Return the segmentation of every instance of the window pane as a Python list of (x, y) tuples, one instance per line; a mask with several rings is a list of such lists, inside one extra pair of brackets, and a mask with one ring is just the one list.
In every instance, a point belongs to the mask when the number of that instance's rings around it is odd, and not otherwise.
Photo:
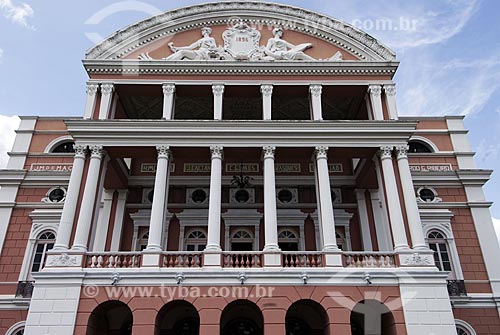
[(187, 251), (195, 251), (195, 245), (187, 245)]
[(203, 251), (204, 250), (206, 246), (204, 245), (198, 245), (198, 251)]
[(430, 243), (429, 246), (431, 250), (436, 251), (437, 251), (437, 245), (433, 243)]
[(452, 271), (451, 267), (451, 263), (449, 262), (443, 262), (444, 271)]
[(38, 272), (40, 268), (40, 264), (39, 262), (37, 263), (34, 262), (31, 270), (33, 272)]
[(445, 251), (443, 252), (441, 252), (441, 258), (443, 262), (445, 261), (449, 261), (449, 256), (447, 252)]

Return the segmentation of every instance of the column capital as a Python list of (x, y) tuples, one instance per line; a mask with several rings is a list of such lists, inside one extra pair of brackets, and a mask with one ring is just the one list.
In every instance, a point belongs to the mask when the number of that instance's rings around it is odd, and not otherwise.
[(273, 85), (267, 84), (263, 84), (265, 85), (261, 85), (261, 92), (263, 96), (268, 97), (272, 96), (273, 89)]
[(114, 90), (114, 84), (110, 83), (105, 83), (101, 84), (101, 94), (104, 95), (110, 95)]
[(322, 85), (310, 85), (309, 90), (312, 96), (315, 97), (320, 97), (322, 93)]
[(385, 85), (384, 86), (384, 91), (386, 95), (391, 96), (395, 96), (396, 94), (396, 85), (394, 84), (387, 84)]
[(219, 97), (221, 97), (223, 95), (225, 86), (221, 84), (214, 84), (213, 86), (212, 84), (212, 89), (214, 96)]
[(355, 189), (356, 196), (357, 200), (364, 200), (365, 198), (365, 193), (366, 189)]
[(158, 158), (165, 158), (170, 159), (171, 154), (170, 147), (167, 145), (157, 145), (156, 148), (158, 154)]
[(102, 159), (106, 153), (102, 145), (92, 145), (88, 147), (91, 153), (91, 158), (97, 158)]
[(314, 154), (317, 160), (318, 159), (325, 158), (326, 160), (328, 153), (329, 147), (327, 146), (316, 146), (315, 149)]
[(86, 94), (88, 95), (95, 96), (97, 92), (99, 85), (95, 83), (87, 83), (86, 86)]
[(375, 97), (380, 97), (382, 92), (382, 88), (381, 85), (369, 85), (368, 90), (369, 94)]
[(164, 83), (162, 86), (164, 96), (165, 95), (173, 95), (175, 91), (175, 85), (170, 83)]
[(79, 144), (74, 144), (73, 146), (75, 153), (75, 158), (85, 158), (86, 156), (87, 150), (87, 146)]
[(393, 147), (391, 146), (381, 146), (378, 152), (378, 156), (382, 159), (392, 158)]
[(397, 146), (395, 147), (397, 155), (397, 159), (407, 159), (407, 154), (409, 150), (409, 146), (408, 145), (405, 145), (401, 146)]
[(224, 155), (223, 151), (223, 147), (221, 146), (210, 146), (211, 156), (212, 159), (220, 159), (222, 160)]
[(263, 157), (264, 159), (269, 158), (275, 159), (274, 158), (276, 147), (274, 146), (266, 146), (264, 147), (263, 148)]

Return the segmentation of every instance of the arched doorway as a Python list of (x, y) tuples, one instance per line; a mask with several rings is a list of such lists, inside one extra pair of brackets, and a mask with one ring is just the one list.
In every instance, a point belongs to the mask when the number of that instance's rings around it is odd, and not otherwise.
[(263, 316), (258, 306), (251, 302), (246, 300), (236, 300), (226, 306), (222, 313), (220, 323), (221, 335), (263, 335)]
[(351, 327), (351, 335), (396, 335), (396, 327), (394, 317), (391, 311), (387, 307), (386, 305), (376, 300), (364, 300), (355, 305), (351, 313), (350, 319)]
[(194, 306), (188, 302), (180, 300), (172, 301), (163, 306), (158, 313), (155, 324), (155, 335), (199, 335), (200, 321), (199, 314)]
[(318, 303), (312, 300), (307, 299), (303, 299), (292, 304), (288, 309), (285, 320), (286, 326), (286, 335), (329, 335), (329, 323), (327, 314), (323, 307)]
[(132, 335), (133, 316), (131, 311), (127, 305), (119, 301), (114, 300), (105, 302), (96, 307), (89, 317), (89, 321), (87, 327), (87, 335)]

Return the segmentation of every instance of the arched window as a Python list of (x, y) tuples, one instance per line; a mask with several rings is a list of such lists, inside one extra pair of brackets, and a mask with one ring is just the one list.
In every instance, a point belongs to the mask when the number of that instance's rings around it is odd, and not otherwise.
[(244, 229), (239, 229), (232, 234), (231, 241), (231, 251), (253, 251), (254, 242), (254, 238), (253, 234), (249, 231)]
[(284, 251), (298, 251), (299, 249), (299, 239), (298, 234), (293, 230), (288, 228), (284, 228), (279, 232), (278, 239), (278, 244), (281, 250)]
[(133, 319), (133, 315), (129, 307), (122, 302), (114, 300), (106, 301), (97, 306), (91, 314), (88, 320), (87, 330), (86, 334), (89, 335), (114, 334), (127, 335), (132, 335)]
[(31, 273), (35, 273), (40, 271), (44, 267), (47, 255), (47, 251), (53, 248), (55, 241), (55, 234), (51, 232), (42, 232), (38, 238), (35, 245), (35, 250), (31, 265)]
[(431, 231), (428, 235), (428, 240), (429, 248), (434, 251), (434, 258), (436, 267), (441, 271), (445, 271), (452, 272), (452, 266), (447, 242), (444, 236), (441, 232), (437, 231)]
[(73, 147), (75, 143), (72, 141), (67, 141), (58, 145), (52, 149), (52, 153), (73, 153), (75, 152), (74, 147)]
[(466, 322), (462, 320), (455, 320), (457, 335), (477, 335), (476, 331), (473, 329), (471, 325)]
[(24, 321), (14, 324), (10, 329), (9, 328), (5, 334), (6, 335), (24, 335), (25, 325), (25, 321)]
[(205, 249), (207, 241), (206, 233), (204, 231), (200, 230), (193, 230), (189, 232), (188, 232), (185, 245), (187, 251), (202, 251)]
[(434, 151), (428, 145), (423, 142), (414, 140), (413, 140), (408, 143), (409, 147), (409, 153), (431, 153)]

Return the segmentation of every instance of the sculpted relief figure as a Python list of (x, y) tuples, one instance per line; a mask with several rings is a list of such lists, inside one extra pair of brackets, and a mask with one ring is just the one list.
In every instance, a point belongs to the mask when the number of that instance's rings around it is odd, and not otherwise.
[[(325, 59), (316, 59), (304, 53), (304, 51), (313, 47), (312, 43), (304, 43), (295, 45), (283, 39), (283, 29), (280, 27), (274, 28), (272, 32), (274, 37), (270, 38), (266, 46), (259, 46), (260, 36), (260, 32), (244, 23), (240, 22), (223, 33), (224, 47), (221, 47), (216, 44), (215, 38), (211, 37), (212, 29), (208, 27), (201, 28), (202, 38), (188, 46), (176, 47), (172, 42), (167, 45), (173, 53), (167, 57), (161, 59), (168, 61), (193, 60), (226, 60), (251, 61), (343, 61), (343, 54), (339, 51), (329, 58)], [(154, 60), (148, 53), (143, 53), (138, 58), (142, 60)]]
[(216, 58), (219, 51), (219, 47), (218, 47), (214, 38), (210, 36), (212, 32), (212, 29), (208, 27), (203, 27), (201, 31), (203, 37), (189, 46), (179, 47), (175, 47), (172, 42), (168, 44), (169, 48), (172, 50), (173, 54), (163, 59), (166, 60), (180, 60), (184, 59), (191, 60), (208, 60), (214, 58)]
[(298, 45), (294, 45), (281, 38), (283, 35), (283, 28), (274, 28), (273, 33), (274, 37), (269, 39), (266, 47), (264, 51), (267, 60), (317, 60), (303, 53), (304, 49), (305, 50), (312, 47), (312, 43), (305, 43)]

